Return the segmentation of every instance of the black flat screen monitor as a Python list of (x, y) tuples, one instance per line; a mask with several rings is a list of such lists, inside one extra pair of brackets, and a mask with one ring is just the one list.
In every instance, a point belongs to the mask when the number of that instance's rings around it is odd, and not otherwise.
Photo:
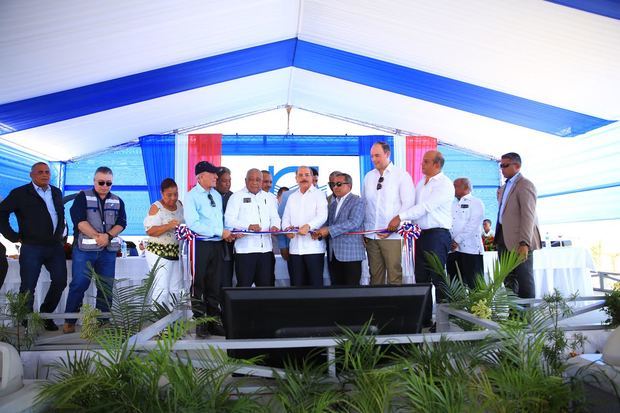
[[(414, 285), (305, 288), (224, 288), (224, 297), (223, 320), (227, 339), (247, 339), (338, 336), (342, 326), (357, 331), (372, 318), (371, 331), (377, 334), (387, 335), (394, 334), (418, 334), (421, 330), (423, 313), (427, 300), (431, 300), (431, 284), (415, 284)], [(258, 355), (259, 351), (244, 351), (230, 352), (234, 357)]]

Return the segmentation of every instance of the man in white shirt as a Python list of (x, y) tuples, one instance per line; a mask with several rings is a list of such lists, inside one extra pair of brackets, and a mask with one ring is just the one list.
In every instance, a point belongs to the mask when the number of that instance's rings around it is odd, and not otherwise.
[[(416, 282), (426, 283), (431, 282), (435, 285), (436, 302), (441, 302), (445, 296), (443, 279), (427, 266), (425, 253), (432, 253), (437, 256), (441, 264), (445, 268), (448, 253), (450, 249), (451, 241), (450, 229), (452, 224), (452, 203), (454, 196), (454, 188), (452, 182), (442, 171), (445, 161), (443, 155), (437, 151), (429, 151), (424, 154), (422, 165), (422, 171), (425, 177), (420, 180), (416, 188), (416, 205), (399, 217), (405, 220), (411, 220), (417, 223), (422, 231), (420, 236), (415, 243), (415, 274)], [(432, 310), (432, 304), (429, 300), (423, 320), (426, 327), (431, 326)]]
[(452, 238), (451, 251), (448, 257), (447, 266), (448, 275), (455, 278), (460, 272), (463, 282), (471, 288), (475, 288), (475, 281), (476, 277), (483, 274), (483, 244), (480, 236), (481, 224), (484, 214), (484, 206), (481, 200), (471, 195), (471, 184), (469, 178), (457, 178), (454, 182), (454, 187), (456, 199), (452, 207), (452, 225), (451, 234)]
[[(274, 197), (261, 189), (262, 179), (262, 172), (258, 169), (249, 169), (245, 177), (246, 188), (236, 192), (230, 197), (225, 214), (225, 227), (230, 230), (246, 230), (255, 232), (262, 231), (274, 231), (280, 229), (280, 219)], [(237, 286), (244, 287), (250, 287), (253, 283), (257, 286), (273, 286), (272, 238), (270, 234), (261, 234), (251, 235), (247, 234), (235, 240), (235, 264), (237, 279)]]
[(324, 240), (312, 239), (310, 231), (321, 228), (327, 220), (327, 201), (324, 193), (313, 185), (313, 174), (310, 168), (306, 166), (302, 166), (297, 169), (296, 180), (299, 186), (299, 190), (292, 192), (287, 201), (282, 220), (282, 226), (287, 230), (298, 228), (298, 233), (286, 235), (291, 239), (289, 249), (291, 266), (289, 275), (292, 286), (299, 286), (310, 285), (314, 287), (319, 287), (323, 285), (324, 254), (326, 249)]
[[(415, 191), (411, 176), (406, 171), (393, 165), (390, 160), (390, 146), (384, 142), (376, 142), (371, 148), (370, 155), (375, 168), (366, 174), (363, 185), (363, 197), (365, 204), (365, 213), (364, 226), (365, 230), (384, 229), (395, 231), (400, 223), (399, 214), (414, 206), (415, 202)], [(369, 234), (364, 237), (368, 259), (371, 285), (386, 284), (402, 284), (401, 247), (401, 237), (396, 233), (391, 234)]]

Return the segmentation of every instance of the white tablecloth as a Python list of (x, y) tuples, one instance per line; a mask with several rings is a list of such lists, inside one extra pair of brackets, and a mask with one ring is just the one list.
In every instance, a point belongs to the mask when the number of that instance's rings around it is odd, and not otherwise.
[[(581, 297), (594, 295), (590, 273), (595, 267), (589, 251), (580, 247), (556, 247), (554, 248), (545, 248), (534, 251), (533, 257), (534, 277), (536, 292), (536, 298), (541, 298), (546, 294), (553, 294), (554, 288), (559, 290), (565, 298), (577, 292)], [(494, 262), (497, 258), (497, 252), (484, 252), (484, 267), (486, 277), (491, 274)]]
[[(116, 263), (116, 279), (121, 280), (119, 286), (130, 285), (135, 285), (139, 284), (141, 280), (145, 278), (149, 270), (146, 261), (144, 257), (129, 257), (125, 258), (117, 258)], [(9, 259), (9, 267), (6, 279), (4, 285), (0, 291), (0, 301), (4, 302), (6, 291), (19, 291), (21, 279), (19, 273), (19, 261), (14, 259)], [(34, 309), (38, 310), (41, 303), (42, 303), (51, 283), (49, 273), (43, 266), (35, 291), (34, 304)], [(72, 278), (71, 261), (67, 261), (67, 269), (68, 275), (67, 286), (63, 293), (58, 306), (55, 312), (60, 313), (64, 312), (68, 291), (68, 287)], [(85, 302), (89, 303), (94, 306), (96, 302), (96, 290), (93, 281), (85, 294)]]

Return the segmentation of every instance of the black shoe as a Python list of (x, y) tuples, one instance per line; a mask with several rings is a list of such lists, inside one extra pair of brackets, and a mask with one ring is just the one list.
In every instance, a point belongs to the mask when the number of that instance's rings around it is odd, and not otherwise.
[(206, 324), (200, 324), (196, 326), (196, 336), (199, 338), (207, 338), (209, 337), (209, 333)]
[(211, 335), (218, 336), (226, 336), (226, 333), (222, 325), (218, 323), (214, 322), (215, 323), (210, 323), (209, 322), (208, 331)]
[(52, 319), (45, 319), (43, 322), (43, 326), (46, 331), (58, 331), (59, 329), (59, 328), (54, 322)]
[(437, 332), (437, 328), (436, 323), (434, 323), (430, 326), (429, 331), (429, 333), (435, 333)]

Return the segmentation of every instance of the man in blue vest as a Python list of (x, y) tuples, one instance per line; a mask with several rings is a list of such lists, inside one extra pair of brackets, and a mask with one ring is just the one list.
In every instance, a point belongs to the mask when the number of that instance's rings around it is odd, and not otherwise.
[[(103, 166), (96, 169), (94, 180), (94, 187), (79, 193), (75, 199), (70, 211), (74, 229), (74, 239), (72, 257), (72, 279), (70, 283), (65, 312), (70, 313), (78, 312), (82, 304), (84, 294), (91, 282), (91, 276), (88, 266), (91, 265), (99, 276), (102, 282), (97, 288), (97, 302), (96, 307), (103, 312), (108, 312), (112, 302), (112, 290), (115, 273), (116, 254), (120, 247), (120, 240), (118, 236), (127, 226), (124, 202), (116, 195), (110, 192), (113, 181), (113, 174), (110, 168)], [(74, 333), (76, 319), (66, 319), (63, 329), (64, 333)]]
[[(40, 308), (42, 313), (51, 313), (56, 309), (67, 281), (67, 273), (65, 256), (63, 246), (63, 234), (65, 223), (61, 189), (50, 185), (50, 169), (46, 163), (38, 162), (32, 166), (30, 174), (32, 182), (14, 189), (10, 193), (0, 204), (0, 231), (10, 242), (22, 242), (21, 252), (19, 257), (21, 282), (20, 292), (30, 292), (29, 310), (32, 311), (35, 290), (43, 264), (47, 268), (50, 274), (51, 282), (50, 287)], [(17, 232), (9, 225), (10, 213), (15, 213), (19, 228)], [(54, 331), (59, 329), (50, 318), (44, 321), (45, 330)]]

